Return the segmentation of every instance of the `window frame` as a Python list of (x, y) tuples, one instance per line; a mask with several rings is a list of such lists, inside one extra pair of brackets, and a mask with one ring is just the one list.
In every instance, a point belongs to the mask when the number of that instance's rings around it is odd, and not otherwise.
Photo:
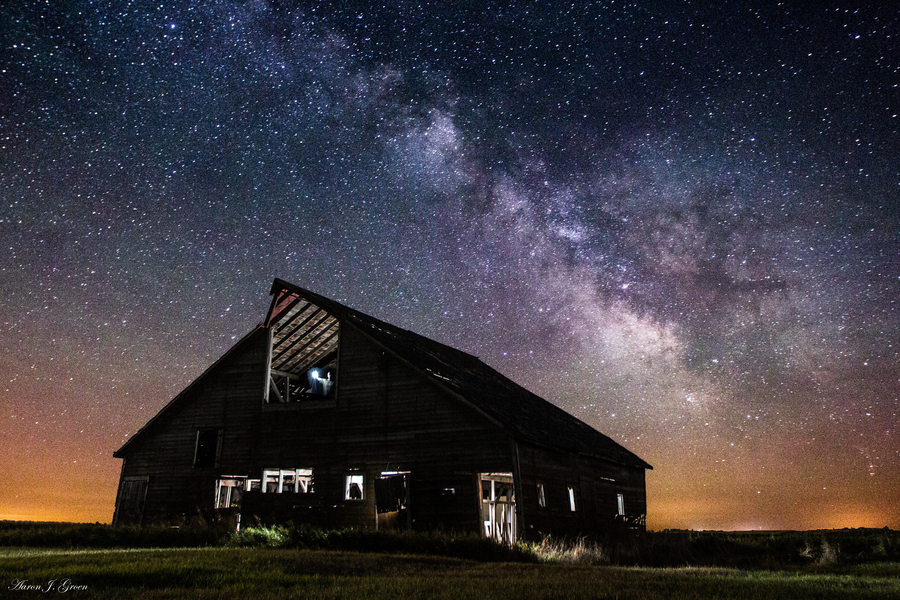
[[(344, 479), (342, 495), (343, 502), (361, 502), (366, 500), (365, 479), (365, 473), (358, 471), (353, 471), (344, 473)], [(360, 495), (357, 499), (350, 496), (351, 486), (357, 483)]]
[[(260, 479), (259, 488), (260, 493), (275, 494), (314, 494), (314, 468), (307, 467), (286, 469), (276, 468), (264, 468)], [(269, 484), (274, 484), (274, 489), (269, 491)]]
[[(321, 311), (327, 314), (329, 318), (334, 318), (337, 324), (335, 348), (300, 368), (295, 365), (290, 367), (290, 371), (277, 370), (273, 364), (273, 355), (277, 322), (268, 326), (266, 379), (262, 399), (263, 410), (270, 411), (317, 409), (336, 408), (339, 395), (340, 365), (341, 346), (343, 324), (341, 319), (323, 308), (307, 300), (310, 306), (314, 307), (314, 311)], [(292, 380), (294, 387), (305, 388), (310, 372), (315, 369), (331, 373), (331, 381), (330, 392), (324, 395), (300, 392), (291, 394)], [(327, 364), (320, 364), (323, 358), (328, 358)]]
[(546, 489), (542, 482), (537, 482), (536, 485), (537, 500), (537, 504), (539, 509), (547, 509)]
[[(246, 485), (247, 476), (220, 476), (216, 481), (215, 501), (214, 505), (216, 509), (240, 508)], [(223, 490), (226, 490), (223, 497)]]
[[(223, 428), (200, 428), (196, 428), (194, 454), (192, 464), (192, 468), (197, 469), (204, 469), (219, 468), (224, 432)], [(216, 437), (213, 451), (208, 450), (211, 446), (211, 439), (205, 439), (201, 440), (201, 438), (209, 438), (214, 431)]]

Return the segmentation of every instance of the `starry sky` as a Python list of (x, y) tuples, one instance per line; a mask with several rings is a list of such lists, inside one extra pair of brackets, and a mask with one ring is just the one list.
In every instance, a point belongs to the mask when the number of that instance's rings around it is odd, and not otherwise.
[(0, 519), (110, 522), (121, 463), (111, 453), (265, 315), (276, 276), (472, 354), (622, 443), (656, 468), (648, 473), (648, 528), (741, 529), (900, 527), (900, 49), (900, 19), (895, 7), (852, 9), (767, 2), (395, 2), (383, 7), (364, 2), (12, 0), (0, 12)]

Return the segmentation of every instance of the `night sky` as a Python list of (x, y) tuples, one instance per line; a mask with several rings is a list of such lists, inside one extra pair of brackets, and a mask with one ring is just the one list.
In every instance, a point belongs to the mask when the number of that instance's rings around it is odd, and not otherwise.
[(655, 467), (647, 477), (650, 528), (760, 529), (900, 526), (900, 18), (895, 7), (854, 10), (744, 2), (463, 3), (322, 3), (195, 1), (11, 2), (0, 14), (0, 519), (110, 522), (121, 463), (111, 453), (265, 315), (274, 276), (478, 356), (491, 366), (622, 443)]

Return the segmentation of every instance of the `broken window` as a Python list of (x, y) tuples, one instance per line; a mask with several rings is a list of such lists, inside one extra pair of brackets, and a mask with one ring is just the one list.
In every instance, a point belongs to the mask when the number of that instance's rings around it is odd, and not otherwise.
[(271, 324), (271, 334), (269, 384), (266, 393), (266, 402), (272, 404), (297, 403), (307, 399), (321, 399), (334, 398), (336, 392), (337, 362), (340, 323), (338, 319), (323, 309), (298, 297), (284, 297), (283, 305)]
[(481, 495), (482, 516), (485, 536), (504, 543), (512, 543), (516, 541), (515, 491), (512, 473), (484, 473), (479, 475)]
[(360, 500), (364, 499), (364, 474), (349, 474), (345, 476), (344, 489), (344, 500)]
[(545, 490), (543, 483), (537, 483), (537, 499), (539, 508), (547, 508)]
[(240, 476), (231, 476), (217, 480), (216, 487), (216, 499), (215, 508), (222, 509), (236, 507), (240, 507), (241, 501), (246, 484), (246, 477)]
[(299, 402), (305, 399), (326, 398), (333, 398), (336, 380), (336, 370), (334, 366), (310, 368), (302, 375), (271, 370), (270, 378), (269, 403), (286, 403)]
[[(309, 468), (292, 468), (290, 469), (264, 469), (262, 478), (259, 482), (260, 489), (264, 493), (313, 493), (313, 470)], [(252, 484), (258, 480), (251, 480), (248, 484), (248, 490), (252, 489)]]
[(625, 501), (624, 494), (620, 493), (617, 496), (617, 513), (620, 517), (625, 515)]
[(217, 467), (221, 450), (222, 433), (222, 429), (198, 429), (196, 435), (195, 451), (193, 463), (194, 468), (212, 468)]
[(570, 512), (576, 512), (576, 499), (575, 488), (571, 486), (567, 486), (567, 490)]

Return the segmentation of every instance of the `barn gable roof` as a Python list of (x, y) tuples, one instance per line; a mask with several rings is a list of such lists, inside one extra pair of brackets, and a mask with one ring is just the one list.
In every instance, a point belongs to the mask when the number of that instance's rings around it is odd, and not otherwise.
[(303, 298), (361, 331), (382, 347), (495, 422), (515, 439), (520, 441), (601, 458), (625, 465), (651, 469), (650, 465), (610, 438), (558, 407), (522, 387), (473, 356), (415, 333), (390, 324), (277, 278), (272, 287), (273, 302), (265, 321), (266, 326), (281, 319), (297, 298)]
[[(262, 327), (293, 322), (279, 333), (285, 346), (296, 344), (291, 336), (302, 339), (311, 349), (302, 362), (285, 357), (278, 365), (273, 353), (273, 367), (292, 370), (334, 349), (337, 320), (350, 325), (444, 390), (471, 406), (518, 441), (600, 458), (628, 466), (651, 469), (650, 465), (607, 436), (504, 376), (474, 356), (380, 320), (280, 279), (275, 279), (271, 291), (273, 301)], [(198, 378), (174, 398), (120, 448), (113, 455), (118, 458), (124, 458), (126, 448), (153, 428), (163, 415), (184, 400), (201, 379), (245, 343), (261, 328), (256, 328), (223, 355)]]
[(172, 399), (155, 415), (120, 447), (112, 454), (116, 458), (126, 458), (125, 450), (158, 424), (167, 413), (174, 407), (184, 402), (184, 399), (190, 397), (192, 391), (196, 389), (204, 378), (215, 371), (218, 367), (226, 362), (228, 358), (239, 351), (255, 334), (263, 332), (262, 323), (244, 336), (206, 369), (184, 389)]

